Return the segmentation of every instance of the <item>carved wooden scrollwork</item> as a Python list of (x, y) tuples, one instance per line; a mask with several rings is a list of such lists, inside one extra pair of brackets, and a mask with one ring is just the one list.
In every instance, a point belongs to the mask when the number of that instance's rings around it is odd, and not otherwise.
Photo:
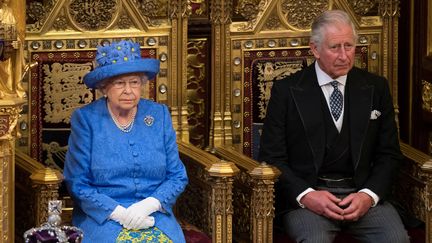
[(52, 200), (58, 199), (59, 195), (58, 192), (58, 188), (59, 188), (57, 184), (52, 184), (50, 185), (40, 185), (36, 186), (35, 190), (39, 191), (39, 192), (36, 197), (36, 201), (35, 205), (42, 206), (37, 209), (37, 213), (38, 217), (36, 223), (36, 225), (40, 225), (45, 222), (47, 221), (48, 203), (51, 199)]
[(378, 5), (376, 0), (351, 0), (353, 1), (348, 1), (348, 3), (352, 8), (354, 12), (355, 13), (360, 16), (375, 15), (379, 14), (376, 12), (377, 8), (377, 4)]
[(132, 1), (136, 4), (142, 15), (150, 17), (155, 17), (157, 16), (162, 17), (166, 17), (167, 15), (168, 0), (134, 0)]
[[(216, 242), (232, 242), (232, 216), (233, 212), (232, 203), (232, 189), (233, 179), (228, 177), (219, 177), (214, 180), (214, 183), (211, 190), (213, 191), (212, 200), (214, 209), (214, 213), (217, 215), (214, 222), (213, 221), (213, 226), (222, 230), (217, 232), (213, 239), (216, 239)], [(226, 216), (225, 217), (226, 222), (224, 222), (222, 216)], [(227, 226), (223, 227), (224, 223)]]
[(59, 1), (60, 0), (47, 0), (42, 3), (43, 2), (34, 1), (30, 1), (26, 7), (27, 23), (27, 31), (32, 32), (36, 32), (40, 30), (43, 26), (43, 25), (46, 21), (49, 14), (53, 8)]
[(260, 0), (242, 0), (240, 1), (239, 1), (235, 9), (236, 13), (237, 13), (243, 16), (246, 20), (250, 21), (256, 18), (259, 12)]
[(90, 30), (94, 31), (106, 28), (110, 25), (114, 18), (116, 13), (119, 9), (119, 5), (118, 0), (92, 1), (94, 0), (72, 0), (69, 6), (68, 12), (74, 22), (81, 29), (86, 30)]
[(177, 201), (176, 205), (176, 209), (179, 213), (182, 219), (186, 219), (188, 223), (197, 226), (199, 226), (202, 231), (211, 236), (212, 229), (211, 222), (211, 202), (212, 198), (211, 193), (211, 187), (209, 181), (210, 178), (204, 168), (194, 163), (190, 163), (188, 158), (181, 156), (183, 162), (184, 162), (187, 169), (189, 178), (194, 178), (189, 183), (185, 190)]
[(245, 23), (236, 24), (232, 27), (237, 28), (238, 31), (248, 31), (252, 30), (255, 24), (256, 24), (259, 17), (264, 11), (271, 1), (269, 0), (245, 0), (238, 2), (238, 3), (234, 8), (237, 14), (241, 15), (247, 22)]
[(432, 112), (432, 84), (424, 80), (423, 79), (421, 84), (422, 86), (422, 108), (427, 112)]
[(0, 139), (10, 139), (12, 138), (14, 134), (12, 134), (15, 127), (16, 126), (19, 115), (19, 114), (22, 109), (21, 107), (1, 107), (0, 110)]
[(382, 17), (398, 17), (400, 14), (400, 0), (380, 0), (379, 2), (379, 6), (380, 12)]
[[(309, 29), (312, 22), (316, 17), (329, 8), (329, 4), (327, 0), (309, 0), (305, 1), (289, 0), (284, 0), (282, 3), (282, 10), (286, 19), (289, 24), (296, 29), (305, 30)], [(304, 11), (305, 8), (308, 11)]]

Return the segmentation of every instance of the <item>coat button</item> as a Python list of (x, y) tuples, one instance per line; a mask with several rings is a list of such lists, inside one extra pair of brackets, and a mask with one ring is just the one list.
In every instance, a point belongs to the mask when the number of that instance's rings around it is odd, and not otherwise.
[(133, 156), (136, 157), (138, 157), (138, 153), (137, 152), (133, 152)]

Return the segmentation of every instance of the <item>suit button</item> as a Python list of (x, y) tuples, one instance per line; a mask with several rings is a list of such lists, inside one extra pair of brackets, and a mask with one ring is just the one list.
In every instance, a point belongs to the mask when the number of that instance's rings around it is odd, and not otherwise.
[(136, 143), (134, 141), (129, 141), (130, 146), (132, 146)]
[(137, 152), (133, 152), (133, 156), (136, 157), (138, 157), (138, 153)]

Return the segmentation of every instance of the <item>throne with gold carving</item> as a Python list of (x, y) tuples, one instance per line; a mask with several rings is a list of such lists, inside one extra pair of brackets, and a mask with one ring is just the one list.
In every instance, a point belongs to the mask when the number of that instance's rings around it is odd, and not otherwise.
[[(252, 169), (260, 166), (269, 167), (255, 161), (259, 148), (260, 131), (270, 96), (272, 84), (308, 65), (314, 61), (309, 49), (309, 36), (310, 26), (315, 16), (328, 9), (343, 9), (352, 17), (358, 30), (359, 37), (356, 49), (355, 66), (386, 77), (389, 80), (397, 115), (398, 99), (397, 91), (398, 82), (395, 70), (397, 70), (397, 47), (398, 1), (324, 1), (275, 1), (244, 0), (234, 6), (236, 12), (241, 16), (229, 24), (230, 32), (223, 37), (230, 40), (230, 48), (225, 55), (229, 57), (231, 89), (229, 94), (231, 97), (232, 143), (215, 147), (214, 153), (221, 158), (228, 158), (240, 168), (240, 173), (235, 179), (235, 186), (233, 191), (235, 208), (240, 208), (240, 212), (235, 211), (234, 236), (245, 235), (244, 242), (273, 241), (273, 230), (272, 217), (265, 218), (253, 208), (256, 199), (251, 196), (256, 191), (245, 185), (250, 181)], [(412, 237), (418, 237), (420, 242), (426, 237), (429, 243), (431, 233), (428, 188), (431, 182), (429, 164), (427, 157), (423, 156), (402, 144), (402, 150), (407, 158), (400, 178), (396, 181), (395, 194), (402, 197), (406, 210), (426, 223), (426, 232), (409, 229)], [(267, 202), (272, 202), (272, 185), (278, 176), (273, 171), (263, 184), (268, 185), (267, 190), (262, 190), (263, 195), (267, 195)], [(251, 229), (256, 226), (251, 222), (263, 219), (259, 233)], [(418, 204), (408, 202), (407, 191), (414, 195)], [(274, 242), (286, 242), (286, 238), (281, 239), (279, 234)], [(273, 213), (272, 208), (264, 204), (269, 214)], [(419, 182), (414, 184), (405, 183), (407, 179)], [(252, 227), (236, 227), (244, 225), (245, 221)], [(408, 185), (417, 185), (410, 189)]]
[[(176, 129), (180, 155), (187, 169), (190, 182), (184, 193), (178, 200), (175, 211), (184, 229), (186, 239), (198, 239), (202, 242), (230, 242), (232, 238), (231, 222), (232, 218), (232, 179), (238, 170), (234, 164), (220, 159), (188, 143), (187, 106), (184, 97), (186, 92), (184, 76), (186, 59), (185, 29), (189, 12), (188, 5), (181, 1), (155, 1), (151, 3), (134, 0), (112, 0), (91, 4), (79, 0), (64, 2), (42, 2), (36, 1), (27, 1), (27, 32), (25, 46), (25, 54), (27, 59), (34, 64), (24, 82), (28, 99), (18, 122), (21, 135), (17, 142), (16, 156), (17, 160), (17, 174), (16, 219), (26, 223), (16, 227), (17, 237), (28, 229), (47, 220), (47, 201), (58, 199), (63, 201), (62, 219), (66, 223), (70, 223), (72, 203), (61, 183), (62, 179), (61, 172), (67, 147), (70, 117), (73, 110), (98, 98), (100, 94), (84, 87), (82, 77), (92, 69), (96, 46), (127, 38), (140, 43), (142, 56), (156, 58), (161, 62), (160, 73), (144, 87), (143, 93), (146, 98), (166, 104), (170, 107), (174, 128)], [(30, 202), (25, 198), (36, 198)]]

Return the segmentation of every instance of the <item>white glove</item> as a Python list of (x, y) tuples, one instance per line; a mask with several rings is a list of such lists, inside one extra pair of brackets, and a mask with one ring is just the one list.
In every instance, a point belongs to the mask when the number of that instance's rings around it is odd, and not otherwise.
[[(142, 200), (138, 202), (133, 204), (126, 209), (126, 212), (124, 221), (123, 226), (133, 228), (132, 226), (142, 225), (141, 224), (145, 219), (147, 217), (151, 214), (159, 210), (160, 210), (161, 206), (160, 201), (153, 197), (149, 197), (147, 198)], [(153, 222), (154, 224), (154, 219)]]
[(135, 217), (133, 221), (129, 224), (123, 224), (123, 227), (129, 229), (133, 229), (137, 230), (142, 229), (146, 229), (155, 225), (155, 220), (153, 216), (144, 216), (146, 217), (138, 216), (140, 217)]
[(111, 219), (121, 224), (122, 224), (121, 222), (125, 220), (126, 214), (126, 208), (120, 205), (118, 205), (113, 211), (110, 216), (110, 220)]
[(121, 224), (124, 228), (131, 229), (146, 229), (153, 226), (155, 222), (154, 217), (150, 216), (142, 217), (137, 217), (135, 221), (130, 224), (125, 224), (126, 214), (126, 208), (120, 205), (118, 205), (110, 215), (110, 219), (111, 219)]

